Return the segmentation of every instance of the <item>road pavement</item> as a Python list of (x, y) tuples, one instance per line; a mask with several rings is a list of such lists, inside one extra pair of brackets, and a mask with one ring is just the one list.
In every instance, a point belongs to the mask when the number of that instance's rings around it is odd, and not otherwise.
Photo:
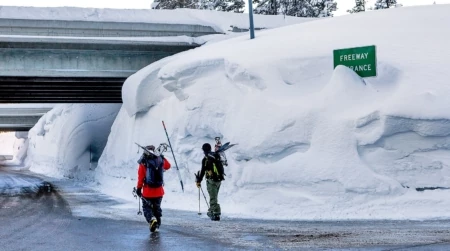
[(137, 209), (121, 208), (118, 200), (99, 193), (88, 188), (75, 185), (69, 181), (52, 179), (26, 172), (5, 171), (0, 168), (0, 246), (2, 250), (450, 250), (450, 220), (432, 221), (288, 221), (244, 219), (231, 218), (224, 216), (220, 222), (212, 222), (204, 215), (199, 216), (196, 212), (163, 209), (163, 223), (159, 233), (150, 233), (142, 215), (136, 215)]

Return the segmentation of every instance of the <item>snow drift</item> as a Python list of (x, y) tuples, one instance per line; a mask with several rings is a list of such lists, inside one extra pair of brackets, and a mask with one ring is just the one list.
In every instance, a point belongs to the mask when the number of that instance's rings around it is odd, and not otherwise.
[[(141, 153), (133, 142), (145, 145), (167, 142), (161, 121), (165, 121), (185, 187), (182, 193), (175, 168), (165, 173), (165, 195), (162, 207), (196, 211), (198, 207), (198, 191), (194, 184), (194, 173), (200, 169), (202, 156), (201, 145), (206, 142), (212, 143), (215, 136), (240, 144), (227, 151), (229, 163), (219, 197), (224, 216), (288, 219), (412, 219), (450, 217), (449, 175), (450, 123), (449, 74), (446, 61), (450, 56), (450, 35), (445, 32), (448, 28), (450, 5), (400, 8), (319, 20), (257, 33), (255, 40), (249, 40), (247, 35), (213, 43), (169, 57), (148, 66), (127, 79), (122, 91), (123, 105), (112, 125), (108, 140), (93, 175), (98, 189), (112, 195), (132, 200), (131, 191), (136, 182), (137, 160)], [(76, 168), (78, 158), (86, 155), (90, 137), (97, 134), (74, 129), (86, 124), (77, 114), (90, 111), (93, 107), (71, 106), (56, 109), (45, 117), (30, 133), (28, 156), (32, 170), (71, 177), (86, 176), (87, 168)], [(332, 68), (333, 49), (377, 45), (378, 77), (361, 79), (347, 67)], [(70, 142), (76, 138), (81, 147), (72, 150)], [(107, 117), (104, 127), (114, 119), (116, 110)], [(171, 152), (165, 155), (174, 164)]]
[[(321, 20), (257, 33), (257, 39), (251, 40), (244, 36), (204, 46), (163, 60), (147, 67), (129, 78), (124, 85), (123, 96), (124, 104), (112, 128), (111, 135), (100, 161), (97, 177), (104, 191), (129, 197), (128, 192), (135, 183), (138, 153), (133, 145), (135, 141), (144, 144), (157, 144), (166, 140), (160, 121), (165, 119), (186, 188), (182, 194), (175, 171), (167, 172), (165, 207), (195, 210), (196, 192), (193, 173), (199, 169), (202, 156), (201, 145), (217, 136), (240, 144), (229, 151), (229, 163), (220, 194), (223, 213), (242, 216), (294, 219), (379, 218), (429, 218), (450, 216), (444, 205), (449, 206), (447, 190), (417, 192), (424, 187), (450, 187), (449, 173), (450, 111), (447, 60), (450, 55), (450, 36), (443, 32), (450, 21), (450, 5), (435, 6), (394, 9)], [(332, 49), (363, 46), (377, 45), (378, 77), (363, 80), (346, 67), (332, 68)], [(119, 183), (120, 190), (112, 188)], [(426, 210), (431, 205), (435, 205), (432, 210)]]
[(28, 146), (27, 155), (24, 163), (31, 171), (57, 177), (76, 178), (79, 180), (86, 180), (91, 181), (99, 158), (105, 145), (109, 134), (109, 130), (120, 108), (120, 104), (68, 104), (66, 105), (57, 105), (52, 110), (45, 114), (29, 132), (28, 137)]
[(14, 153), (12, 145), (14, 144), (15, 140), (14, 133), (12, 132), (0, 132), (0, 155), (11, 155)]

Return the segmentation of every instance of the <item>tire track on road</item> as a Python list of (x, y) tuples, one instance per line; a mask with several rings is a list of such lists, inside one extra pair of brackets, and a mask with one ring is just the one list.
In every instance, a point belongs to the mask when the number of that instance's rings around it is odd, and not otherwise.
[[(4, 226), (9, 228), (0, 230), (0, 243), (2, 247), (11, 247), (5, 250), (20, 249), (26, 249), (32, 245), (38, 245), (50, 240), (69, 227), (70, 222), (72, 218), (70, 210), (67, 204), (64, 200), (57, 192), (52, 189), (48, 193), (48, 184), (39, 179), (22, 174), (10, 174), (0, 173), (3, 187), (0, 188), (0, 220)], [(19, 183), (24, 185), (21, 187), (17, 187)]]

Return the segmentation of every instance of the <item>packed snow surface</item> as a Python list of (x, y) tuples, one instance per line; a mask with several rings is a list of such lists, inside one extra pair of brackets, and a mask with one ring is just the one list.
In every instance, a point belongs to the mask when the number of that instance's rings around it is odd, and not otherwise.
[[(95, 170), (90, 170), (94, 181), (91, 185), (105, 193), (126, 199), (137, 204), (130, 192), (136, 184), (137, 161), (142, 152), (133, 144), (156, 145), (167, 140), (161, 121), (165, 122), (184, 185), (183, 193), (171, 151), (164, 154), (174, 166), (165, 175), (165, 196), (161, 207), (198, 211), (198, 190), (194, 183), (194, 173), (200, 169), (203, 155), (201, 145), (206, 142), (214, 144), (214, 136), (239, 144), (227, 151), (229, 166), (225, 167), (226, 176), (218, 196), (224, 216), (288, 219), (414, 219), (450, 217), (450, 178), (450, 92), (448, 62), (450, 55), (450, 35), (447, 31), (450, 20), (450, 4), (424, 7), (406, 7), (319, 20), (256, 33), (256, 39), (250, 40), (247, 35), (213, 43), (166, 58), (150, 65), (128, 78), (122, 90), (123, 104), (112, 125), (108, 140)], [(74, 159), (86, 153), (87, 143), (80, 152), (77, 144), (55, 139), (57, 135), (71, 134), (73, 139), (84, 139), (82, 134), (73, 136), (74, 127), (68, 114), (79, 112), (74, 106), (70, 110), (56, 110), (30, 132), (29, 161), (33, 161), (32, 170), (44, 173), (71, 176), (77, 169), (72, 165), (60, 165), (49, 152), (74, 153)], [(377, 45), (377, 77), (362, 79), (348, 68), (340, 66), (333, 70), (333, 49)], [(30, 149), (39, 149), (30, 157)], [(207, 208), (202, 199), (202, 209)]]
[[(82, 21), (105, 22), (125, 22), (144, 23), (167, 24), (183, 24), (209, 26), (222, 33), (232, 30), (232, 27), (243, 29), (249, 29), (249, 19), (248, 14), (216, 11), (211, 11), (187, 9), (164, 10), (140, 9), (106, 9), (90, 8), (68, 7), (53, 7), (49, 8), (37, 7), (7, 6), (1, 6), (0, 11), (0, 19), (19, 19), (42, 20), (59, 20)], [(310, 18), (301, 18), (285, 16), (254, 15), (255, 28), (272, 28), (314, 20)]]

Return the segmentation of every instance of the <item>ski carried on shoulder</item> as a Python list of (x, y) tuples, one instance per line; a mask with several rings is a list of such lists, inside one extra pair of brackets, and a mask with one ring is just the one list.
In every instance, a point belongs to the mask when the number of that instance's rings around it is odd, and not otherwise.
[[(159, 156), (161, 155), (168, 150), (169, 145), (165, 143), (161, 143), (158, 147), (158, 148), (155, 149), (155, 155)], [(142, 149), (149, 154), (151, 153), (143, 146), (135, 142), (135, 143), (138, 147)]]
[(145, 152), (150, 153), (146, 148), (142, 146), (135, 142), (136, 145), (145, 151)]
[(215, 145), (215, 153), (217, 153), (220, 155), (222, 164), (225, 166), (228, 166), (227, 160), (226, 156), (225, 151), (237, 144), (230, 144), (230, 142), (226, 142), (226, 143), (222, 145), (220, 138), (221, 137), (215, 137), (216, 144)]
[(217, 151), (216, 152), (216, 153), (220, 153), (225, 151), (234, 146), (238, 144), (230, 144), (230, 142), (228, 142), (223, 145), (224, 146), (219, 147)]

